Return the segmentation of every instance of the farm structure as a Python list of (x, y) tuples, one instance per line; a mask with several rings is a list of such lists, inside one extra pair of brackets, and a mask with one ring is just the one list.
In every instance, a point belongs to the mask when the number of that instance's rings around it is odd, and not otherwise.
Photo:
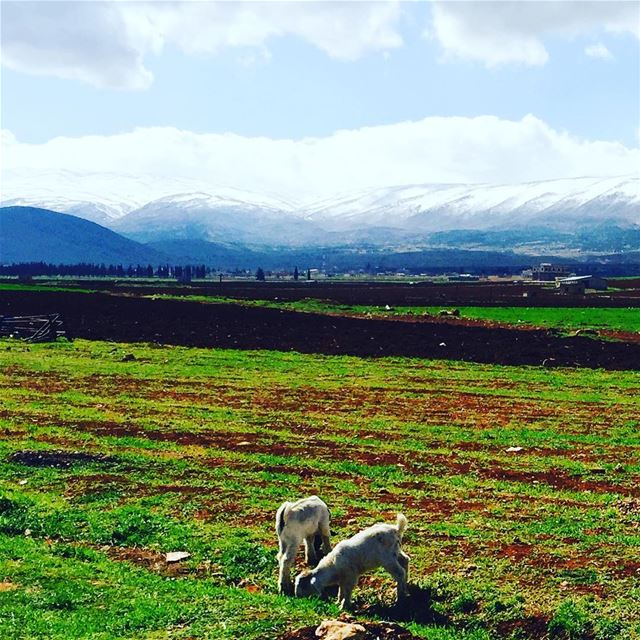
[(552, 282), (559, 278), (567, 277), (569, 272), (568, 268), (564, 265), (549, 263), (541, 263), (541, 265), (535, 266), (531, 269), (532, 276), (532, 280)]
[(564, 294), (584, 294), (586, 289), (590, 289), (602, 291), (607, 290), (608, 285), (606, 280), (597, 276), (588, 275), (584, 276), (575, 276), (561, 279), (556, 282), (556, 287)]

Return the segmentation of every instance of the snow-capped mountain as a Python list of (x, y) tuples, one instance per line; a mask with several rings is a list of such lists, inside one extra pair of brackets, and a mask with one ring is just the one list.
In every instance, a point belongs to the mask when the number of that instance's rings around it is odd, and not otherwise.
[(341, 231), (379, 227), (389, 227), (408, 231), (421, 232), (463, 229), (518, 228), (537, 225), (560, 228), (612, 220), (628, 224), (640, 224), (640, 179), (632, 177), (582, 178), (509, 185), (465, 185), (433, 184), (390, 187), (357, 193), (321, 202), (307, 209), (307, 218), (328, 230)]
[(84, 173), (60, 170), (29, 170), (11, 169), (2, 171), (2, 185), (0, 193), (0, 205), (5, 206), (35, 206), (88, 219), (109, 226), (114, 221), (157, 200), (174, 196), (177, 204), (185, 199), (180, 194), (200, 193), (237, 204), (244, 203), (251, 207), (288, 211), (293, 209), (294, 205), (279, 197), (265, 194), (257, 194), (242, 190), (193, 179), (161, 176), (135, 175), (123, 173)]
[[(93, 220), (132, 239), (143, 242), (189, 241), (193, 240), (239, 245), (284, 246), (317, 246), (362, 245), (392, 248), (429, 245), (431, 234), (442, 232), (484, 230), (499, 232), (519, 230), (526, 234), (542, 228), (552, 231), (554, 249), (566, 245), (566, 236), (605, 224), (640, 231), (640, 177), (578, 178), (508, 185), (426, 184), (383, 187), (334, 197), (306, 205), (268, 194), (261, 194), (193, 179), (106, 173), (81, 173), (62, 171), (11, 171), (3, 171), (0, 204), (37, 206)], [(500, 248), (514, 248), (506, 240)], [(625, 237), (622, 247), (630, 246)]]
[(19, 206), (41, 208), (59, 213), (69, 214), (108, 227), (113, 220), (127, 212), (130, 208), (124, 203), (113, 203), (78, 200), (51, 196), (49, 197), (20, 197), (4, 199), (0, 202), (0, 206), (5, 207)]
[(66, 213), (102, 224), (126, 214), (146, 201), (144, 197), (140, 198), (140, 188), (133, 177), (111, 174), (80, 173), (67, 171), (47, 170), (42, 171), (11, 169), (2, 171), (2, 186), (0, 197), (2, 206), (26, 206), (39, 207), (62, 213)]
[(218, 191), (214, 193), (186, 193), (164, 197), (153, 201), (112, 222), (111, 228), (128, 237), (144, 242), (171, 240), (203, 240), (220, 243), (269, 244), (275, 245), (304, 243), (310, 241), (318, 230), (316, 224), (306, 220), (287, 203), (270, 200), (260, 201), (254, 197), (249, 201), (246, 193)]

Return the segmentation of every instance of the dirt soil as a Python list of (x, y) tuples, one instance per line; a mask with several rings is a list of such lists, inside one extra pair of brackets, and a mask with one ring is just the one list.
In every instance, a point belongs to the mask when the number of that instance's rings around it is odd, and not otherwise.
[(105, 455), (84, 453), (79, 451), (75, 452), (63, 451), (50, 451), (46, 450), (36, 451), (25, 450), (15, 452), (8, 457), (8, 461), (31, 467), (46, 467), (67, 469), (78, 464), (111, 464), (115, 462), (115, 459)]
[[(100, 281), (79, 279), (68, 283), (85, 288), (134, 295), (146, 294), (195, 295), (251, 300), (294, 301), (312, 298), (332, 301), (343, 305), (443, 306), (598, 307), (618, 307), (637, 306), (640, 301), (640, 279), (628, 281), (616, 281), (615, 287), (622, 289), (588, 294), (561, 294), (554, 286), (542, 286), (538, 284), (509, 282), (438, 283), (416, 281), (412, 284), (397, 282), (311, 281), (307, 282), (275, 281), (260, 282), (254, 281), (234, 281), (182, 284), (163, 283), (139, 285), (123, 280)], [(623, 290), (621, 282), (627, 283)]]
[(464, 360), (476, 362), (519, 365), (580, 366), (615, 370), (640, 369), (640, 344), (600, 340), (585, 336), (564, 337), (547, 330), (522, 331), (500, 327), (462, 325), (442, 322), (411, 322), (331, 316), (228, 304), (203, 304), (194, 302), (114, 296), (107, 294), (83, 294), (71, 292), (34, 292), (4, 291), (0, 294), (0, 315), (62, 314), (71, 337), (122, 342), (151, 342), (176, 345), (241, 349), (272, 349), (284, 351), (362, 356), (398, 356)]

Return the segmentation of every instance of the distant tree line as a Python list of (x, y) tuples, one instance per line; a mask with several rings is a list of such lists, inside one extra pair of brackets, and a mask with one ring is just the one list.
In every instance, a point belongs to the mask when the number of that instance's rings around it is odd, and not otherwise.
[(172, 278), (188, 280), (192, 279), (202, 279), (212, 274), (215, 270), (204, 265), (168, 265), (154, 266), (150, 264), (146, 265), (97, 264), (91, 263), (65, 264), (53, 264), (42, 262), (32, 262), (7, 265), (0, 265), (0, 276), (72, 276), (76, 277), (89, 276), (95, 277), (138, 278)]
[[(189, 281), (193, 279), (204, 279), (223, 273), (238, 276), (249, 276), (253, 273), (250, 269), (230, 268), (223, 269), (204, 265), (143, 265), (102, 264), (92, 263), (58, 264), (40, 262), (30, 262), (0, 265), (0, 276), (27, 277), (43, 276), (52, 277), (94, 277), (117, 278), (150, 278), (175, 279), (182, 281)], [(259, 267), (254, 274), (257, 280), (264, 280), (268, 277), (284, 278), (291, 277), (298, 281), (299, 275), (298, 266), (292, 271), (283, 268), (276, 271), (266, 270)], [(308, 269), (306, 279), (310, 278)]]

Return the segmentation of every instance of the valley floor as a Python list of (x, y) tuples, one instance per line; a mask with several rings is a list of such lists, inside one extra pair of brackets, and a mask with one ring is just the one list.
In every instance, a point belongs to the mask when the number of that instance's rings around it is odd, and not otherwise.
[[(314, 493), (326, 500), (332, 510), (334, 542), (402, 510), (410, 521), (405, 547), (411, 558), (412, 601), (410, 609), (392, 609), (393, 583), (383, 572), (364, 577), (355, 594), (358, 618), (397, 618), (416, 635), (434, 640), (506, 638), (636, 638), (640, 636), (640, 372), (515, 366), (404, 358), (366, 359), (346, 356), (195, 348), (79, 340), (38, 345), (0, 341), (0, 638), (149, 638), (276, 639), (289, 630), (337, 615), (334, 603), (277, 596), (273, 514), (283, 500)], [(189, 559), (168, 565), (165, 552), (189, 551)]]
[[(67, 290), (0, 290), (0, 314), (10, 316), (61, 314), (71, 337), (122, 342), (149, 342), (172, 345), (242, 349), (268, 349), (297, 352), (380, 357), (401, 356), (515, 365), (582, 366), (620, 370), (640, 368), (640, 341), (633, 329), (637, 328), (636, 309), (598, 308), (590, 313), (591, 326), (608, 327), (603, 334), (584, 335), (529, 326), (525, 332), (519, 324), (465, 318), (469, 309), (463, 306), (463, 318), (418, 315), (422, 307), (400, 308), (400, 316), (370, 307), (351, 306), (352, 311), (318, 300), (304, 300), (292, 303), (269, 300), (220, 300), (204, 298), (169, 298), (130, 293), (79, 292)], [(546, 323), (568, 329), (576, 326), (566, 322), (572, 312), (574, 323), (590, 309), (523, 308), (522, 315), (542, 324)], [(488, 308), (491, 313), (513, 318), (518, 316), (520, 309)], [(632, 330), (622, 333), (615, 330), (621, 323)]]

